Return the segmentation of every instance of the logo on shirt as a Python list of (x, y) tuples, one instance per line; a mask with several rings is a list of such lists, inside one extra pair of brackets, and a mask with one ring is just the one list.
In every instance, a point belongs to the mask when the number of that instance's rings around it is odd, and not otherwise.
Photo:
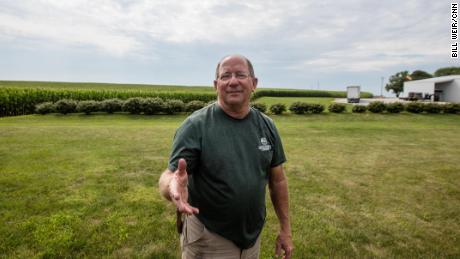
[(267, 151), (271, 150), (271, 145), (269, 145), (267, 139), (264, 137), (260, 139), (261, 145), (257, 148), (262, 151)]

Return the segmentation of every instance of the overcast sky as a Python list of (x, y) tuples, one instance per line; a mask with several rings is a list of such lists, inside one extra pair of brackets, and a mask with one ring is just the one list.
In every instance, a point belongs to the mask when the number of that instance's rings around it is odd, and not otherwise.
[(450, 41), (451, 1), (423, 0), (419, 1), (407, 0), (370, 1), (362, 0), (330, 1), (290, 0), (285, 1), (263, 0), (230, 1), (224, 0), (189, 0), (185, 1), (135, 0), (0, 0), (0, 80), (30, 80), (198, 85), (212, 85), (216, 62), (225, 54), (240, 53), (252, 60), (259, 80), (259, 87), (338, 90), (345, 90), (347, 85), (360, 85), (363, 91), (380, 94), (382, 76), (386, 82), (391, 75), (399, 71), (421, 69), (431, 73), (440, 67), (457, 66), (459, 61), (450, 58)]

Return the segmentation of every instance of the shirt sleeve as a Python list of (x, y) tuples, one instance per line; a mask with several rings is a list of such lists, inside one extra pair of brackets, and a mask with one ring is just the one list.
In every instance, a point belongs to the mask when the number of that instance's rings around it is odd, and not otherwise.
[(168, 164), (168, 169), (174, 172), (177, 168), (178, 160), (181, 158), (185, 158), (187, 165), (187, 174), (193, 174), (197, 167), (199, 162), (201, 150), (200, 136), (195, 126), (190, 119), (186, 119), (182, 125), (177, 129), (173, 140), (172, 149)]
[(272, 130), (274, 137), (274, 152), (272, 157), (271, 166), (272, 168), (277, 166), (287, 161), (286, 160), (286, 159), (282, 143), (280, 136), (276, 127), (273, 122), (271, 131)]

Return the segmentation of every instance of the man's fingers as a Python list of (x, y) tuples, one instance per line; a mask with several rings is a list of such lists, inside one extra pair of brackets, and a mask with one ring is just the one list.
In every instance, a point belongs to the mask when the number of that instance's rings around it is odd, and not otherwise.
[(287, 249), (285, 254), (286, 254), (285, 258), (287, 259), (291, 259), (292, 257), (292, 249)]
[(179, 212), (184, 213), (190, 215), (194, 214), (198, 214), (199, 213), (199, 209), (191, 206), (187, 203), (181, 202), (183, 201), (179, 201), (176, 203), (176, 207)]
[(186, 174), (186, 166), (187, 168), (186, 160), (184, 159), (179, 159), (178, 163), (178, 167), (177, 169), (179, 173), (180, 176), (181, 174), (181, 176), (185, 174)]
[(190, 206), (192, 213), (193, 214), (199, 214), (199, 209), (194, 207), (192, 207)]
[(292, 253), (294, 248), (292, 242), (291, 238), (288, 236), (284, 236), (279, 235), (277, 238), (276, 243), (276, 253), (275, 251), (276, 257), (281, 256), (281, 258), (289, 259), (292, 258)]
[(277, 239), (276, 243), (276, 247), (275, 252), (276, 257), (280, 256), (281, 254), (281, 245)]
[(285, 259), (291, 259), (292, 255), (292, 249), (293, 251), (292, 247), (288, 246), (287, 244), (284, 248), (285, 254)]
[(191, 206), (187, 203), (184, 203), (182, 204), (183, 206), (184, 213), (186, 213), (190, 215), (192, 214), (196, 214), (198, 210), (197, 208)]
[(185, 209), (184, 213), (186, 213), (190, 215), (197, 214), (199, 213), (199, 210), (198, 209), (187, 204), (187, 205), (184, 206), (184, 211)]

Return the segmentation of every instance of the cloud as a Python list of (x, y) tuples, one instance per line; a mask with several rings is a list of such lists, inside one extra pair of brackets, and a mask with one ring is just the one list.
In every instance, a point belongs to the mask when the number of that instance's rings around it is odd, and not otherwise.
[(398, 0), (380, 1), (351, 0), (343, 2), (330, 0), (318, 1), (293, 0), (289, 1), (261, 0), (234, 1), (216, 0), (140, 0), (136, 1), (120, 0), (104, 0), (96, 1), (84, 0), (62, 1), (58, 0), (8, 1), (0, 3), (0, 41), (28, 39), (71, 47), (93, 48), (116, 57), (122, 57), (134, 55), (150, 56), (153, 49), (159, 56), (167, 47), (169, 52), (176, 46), (192, 46), (203, 49), (218, 48), (223, 52), (244, 49), (256, 56), (266, 64), (280, 64), (289, 70), (328, 71), (371, 71), (380, 70), (403, 64), (411, 65), (424, 63), (445, 56), (448, 49), (448, 28), (444, 21), (448, 18), (449, 5), (438, 1), (425, 0), (421, 1), (410, 0), (402, 2)]
[(280, 11), (274, 9), (265, 11), (266, 6), (263, 2), (255, 1), (239, 4), (222, 1), (137, 1), (133, 2), (104, 0), (95, 2), (86, 0), (70, 1), (11, 1), (1, 7), (0, 22), (0, 34), (12, 37), (41, 39), (64, 44), (92, 46), (116, 55), (121, 55), (148, 47), (157, 42), (167, 42), (181, 44), (200, 42), (223, 44), (247, 38), (279, 25)]
[(152, 1), (140, 3), (131, 7), (127, 15), (132, 22), (132, 26), (145, 33), (155, 40), (177, 43), (204, 42), (211, 44), (215, 43), (222, 44), (230, 43), (234, 40), (240, 40), (248, 37), (252, 38), (256, 35), (263, 32), (279, 26), (280, 15), (276, 9), (265, 9), (270, 2), (264, 3), (260, 1), (250, 1), (243, 3), (235, 3), (227, 1), (183, 1), (174, 0), (166, 2), (160, 1)]
[(395, 39), (387, 39), (375, 40), (357, 41), (350, 45), (343, 48), (322, 53), (313, 58), (292, 66), (290, 68), (296, 70), (302, 70), (339, 71), (348, 71), (352, 72), (361, 71), (380, 71), (392, 67), (403, 65), (410, 66), (430, 62), (434, 59), (441, 59), (445, 52), (442, 43), (437, 39), (430, 39), (420, 42), (409, 39)]
[[(43, 40), (71, 46), (92, 46), (114, 55), (122, 55), (128, 52), (141, 48), (141, 42), (137, 39), (127, 33), (123, 33), (121, 29), (114, 20), (116, 20), (117, 10), (108, 5), (102, 6), (97, 8), (89, 1), (37, 1), (33, 3), (27, 2), (18, 2), (2, 8), (0, 15), (0, 33), (9, 37)], [(111, 21), (103, 17), (113, 17)], [(92, 12), (85, 12), (90, 9)]]
[[(338, 18), (331, 20), (319, 27), (329, 32), (319, 35), (324, 37), (319, 41), (305, 35), (310, 35), (306, 28), (300, 35), (311, 40), (311, 44), (307, 43), (306, 48), (315, 50), (291, 63), (287, 68), (296, 71), (326, 71), (330, 72), (343, 71), (353, 72), (380, 71), (394, 67), (423, 65), (447, 56), (447, 33), (443, 38), (442, 29), (447, 27), (443, 20), (446, 16), (442, 11), (442, 5), (420, 1), (395, 2), (391, 1), (379, 4), (375, 2), (369, 5), (364, 1), (356, 5), (350, 4), (357, 9), (344, 6), (336, 6), (333, 11), (340, 10), (340, 17), (345, 17), (344, 19)], [(311, 24), (318, 25), (318, 21), (313, 20)]]

